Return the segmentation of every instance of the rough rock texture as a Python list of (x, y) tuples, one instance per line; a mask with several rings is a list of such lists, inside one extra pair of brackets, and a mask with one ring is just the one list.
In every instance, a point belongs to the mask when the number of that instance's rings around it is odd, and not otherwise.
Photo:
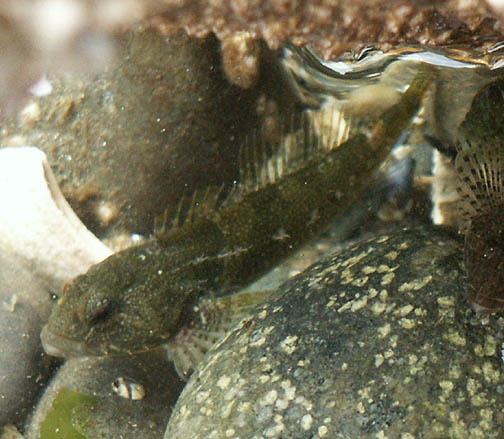
[(418, 44), (435, 46), (460, 44), (475, 47), (494, 43), (502, 39), (498, 23), (485, 3), (477, 1), (462, 2), (458, 0), (427, 2), (416, 2), (400, 0), (390, 1), (379, 0), (365, 1), (344, 0), (336, 2), (329, 0), (300, 1), (268, 0), (243, 1), (225, 0), (215, 2), (185, 0), (181, 2), (166, 2), (165, 20), (176, 27), (183, 26), (192, 34), (200, 36), (213, 32), (221, 39), (233, 32), (246, 30), (256, 37), (265, 39), (272, 48), (277, 48), (286, 40), (291, 40), (296, 44), (310, 44), (324, 57), (329, 58), (350, 49), (358, 50), (369, 45), (377, 45), (385, 49), (402, 44)]
[(495, 316), (478, 318), (465, 299), (463, 290), (462, 249), (461, 240), (441, 229), (419, 226), (393, 234), (373, 237), (313, 266), (309, 270), (285, 283), (271, 301), (258, 310), (252, 318), (243, 322), (212, 350), (206, 361), (194, 374), (179, 399), (165, 434), (165, 439), (190, 438), (364, 438), (400, 439), (423, 438), (501, 438), (504, 434), (504, 403), (501, 349), (504, 318)]
[(44, 286), (40, 279), (32, 273), (25, 260), (2, 248), (0, 255), (0, 426), (9, 422), (21, 426), (48, 379), (51, 365), (54, 360), (43, 352), (39, 336), (42, 326), (48, 318), (52, 305), (49, 292)]

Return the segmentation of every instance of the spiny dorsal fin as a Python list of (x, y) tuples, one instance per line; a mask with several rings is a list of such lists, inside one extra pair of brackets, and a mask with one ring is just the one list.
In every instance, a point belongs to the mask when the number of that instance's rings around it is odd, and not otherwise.
[(204, 190), (195, 190), (192, 194), (184, 195), (175, 209), (168, 209), (155, 220), (155, 235), (164, 236), (172, 230), (179, 229), (199, 218), (210, 218), (225, 206), (238, 201), (246, 195), (274, 184), (284, 176), (301, 168), (344, 143), (350, 136), (351, 121), (338, 106), (330, 105), (316, 113), (305, 112), (281, 121), (277, 132), (267, 133), (265, 129), (255, 130), (246, 140), (239, 153), (239, 182), (230, 189), (227, 185), (211, 186)]
[(196, 189), (192, 194), (187, 194), (182, 197), (175, 209), (167, 209), (155, 219), (154, 231), (157, 236), (162, 236), (173, 230), (182, 228), (187, 224), (193, 223), (196, 219), (201, 218), (208, 217), (216, 212), (225, 200), (230, 196), (233, 191), (226, 189), (225, 185), (216, 186), (212, 184), (203, 190)]
[(502, 89), (504, 83), (501, 82), (500, 87), (492, 85), (481, 91), (475, 98), (468, 114), (459, 129), (456, 145), (458, 151), (455, 161), (455, 167), (459, 177), (457, 189), (461, 199), (457, 205), (463, 220), (461, 231), (466, 232), (475, 215), (487, 213), (495, 207), (504, 206), (504, 93)]

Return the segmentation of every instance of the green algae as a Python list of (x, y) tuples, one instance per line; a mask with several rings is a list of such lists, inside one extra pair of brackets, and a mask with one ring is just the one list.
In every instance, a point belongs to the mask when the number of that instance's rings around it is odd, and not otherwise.
[(74, 427), (73, 420), (73, 415), (80, 410), (85, 409), (94, 403), (95, 398), (83, 393), (63, 388), (59, 392), (52, 404), (52, 409), (48, 412), (46, 417), (41, 426), (40, 433), (40, 439), (53, 439), (57, 438), (68, 439), (88, 439), (83, 435)]

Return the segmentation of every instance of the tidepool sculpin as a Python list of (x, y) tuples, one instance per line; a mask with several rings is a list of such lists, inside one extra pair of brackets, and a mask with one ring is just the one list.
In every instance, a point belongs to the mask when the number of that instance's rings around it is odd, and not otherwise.
[(469, 298), (476, 310), (493, 312), (504, 309), (504, 80), (498, 80), (482, 89), (475, 97), (469, 112), (458, 130), (458, 138), (456, 143), (457, 153), (455, 164), (458, 180), (457, 190), (460, 196), (459, 207), (462, 219), (461, 232), (465, 234), (465, 260)]
[(286, 129), (273, 142), (260, 134), (241, 149), (241, 177), (237, 187), (229, 191), (212, 188), (184, 199), (179, 210), (173, 215), (167, 213), (154, 237), (146, 243), (114, 254), (68, 284), (42, 333), (43, 344), (48, 353), (63, 357), (133, 353), (164, 345), (180, 375), (185, 377), (206, 351), (236, 318), (255, 304), (263, 300), (267, 292), (237, 292), (270, 269), (327, 225), (330, 220), (360, 194), (357, 183), (366, 178), (382, 161), (410, 124), (420, 107), (423, 96), (431, 82), (430, 71), (419, 64), (415, 78), (394, 104), (364, 123), (352, 117), (330, 115), (330, 120), (338, 120), (330, 136), (322, 143), (317, 132), (321, 129), (304, 117), (294, 131)]

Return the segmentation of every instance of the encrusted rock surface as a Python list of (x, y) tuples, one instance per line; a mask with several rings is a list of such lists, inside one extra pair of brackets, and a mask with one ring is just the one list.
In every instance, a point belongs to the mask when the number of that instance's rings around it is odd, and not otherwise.
[(288, 39), (297, 44), (309, 44), (324, 57), (329, 58), (350, 49), (358, 50), (369, 45), (377, 45), (386, 50), (397, 45), (416, 44), (435, 46), (462, 44), (467, 46), (478, 47), (497, 42), (501, 39), (500, 24), (485, 3), (476, 1), (464, 2), (456, 1), (415, 2), (401, 0), (387, 1), (381, 0), (365, 1), (343, 0), (336, 2), (330, 0), (302, 1), (266, 0), (246, 1), (224, 0), (213, 2), (199, 1), (167, 2), (164, 14), (164, 22), (176, 27), (183, 25), (191, 34), (202, 36), (212, 31), (221, 39), (237, 31), (247, 31), (256, 37), (265, 39), (272, 48), (277, 48)]
[(243, 322), (212, 350), (206, 360), (194, 374), (179, 399), (165, 434), (165, 439), (192, 438), (361, 438), (405, 439), (416, 438), (499, 438), (503, 436), (504, 402), (501, 349), (504, 318), (496, 316), (478, 318), (465, 300), (463, 288), (462, 245), (457, 236), (433, 227), (419, 226), (362, 242), (314, 265), (307, 271), (285, 283), (271, 301), (258, 310), (252, 318)]

